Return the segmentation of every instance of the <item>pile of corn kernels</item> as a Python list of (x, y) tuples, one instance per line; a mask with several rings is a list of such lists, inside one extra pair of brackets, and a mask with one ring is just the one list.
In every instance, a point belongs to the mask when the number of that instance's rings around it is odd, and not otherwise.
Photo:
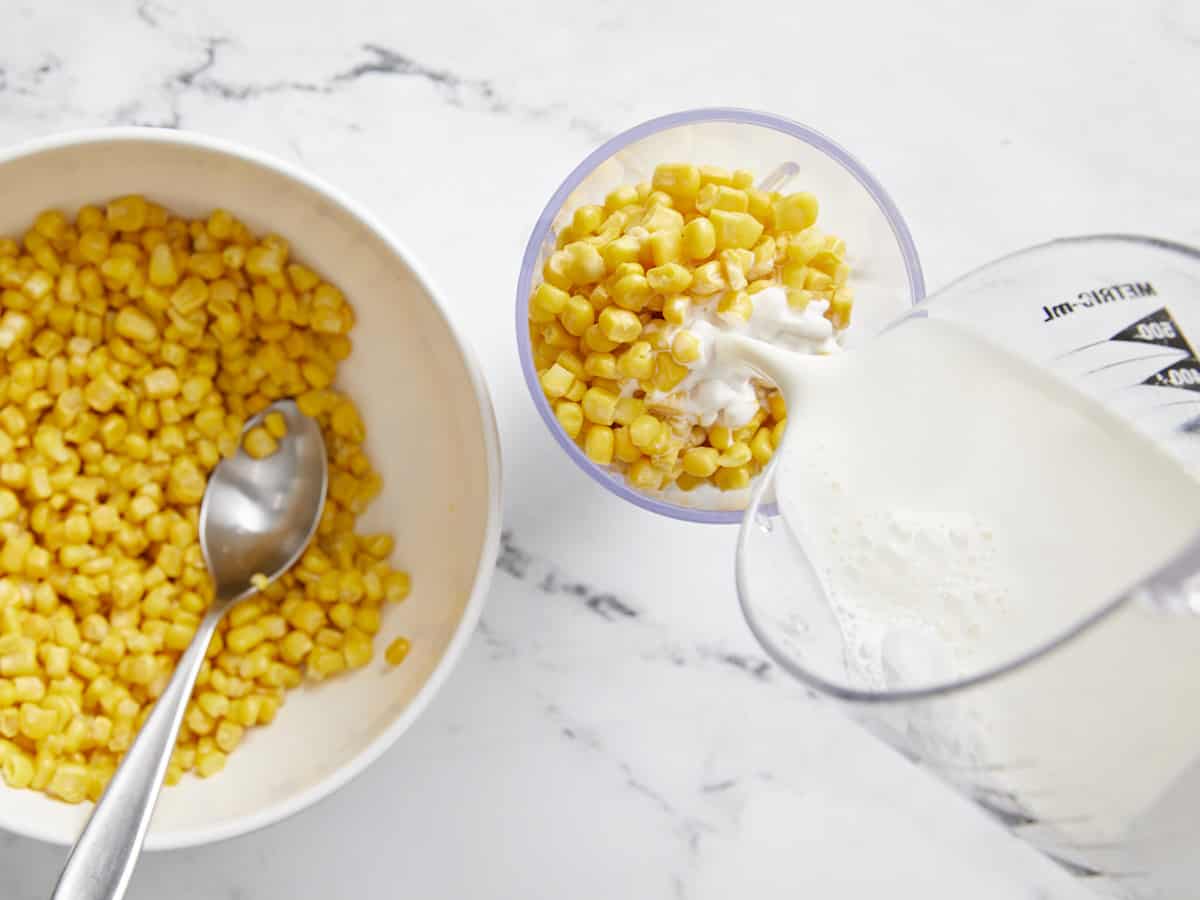
[[(363, 666), (371, 659), (383, 602), (402, 600), (409, 592), (408, 575), (390, 568), (391, 536), (355, 534), (355, 521), (382, 486), (363, 449), (365, 427), (351, 399), (332, 387), (339, 363), (349, 356), (354, 313), (339, 290), (290, 256), (288, 242), (274, 234), (258, 238), (225, 210), (190, 222), (137, 195), (79, 209), (73, 221), (57, 210), (44, 211), (20, 240), (0, 239), (0, 726), (0, 772), (8, 786), (38, 790), (70, 803), (99, 796), (191, 638), (212, 596), (198, 541), (197, 518), (208, 474), (223, 456), (237, 452), (244, 420), (277, 399), (290, 396), (323, 427), (330, 463), (329, 495), (317, 536), (292, 570), (227, 615), (211, 645), (167, 772), (168, 784), (190, 771), (205, 777), (220, 771), (249, 728), (271, 722), (289, 688)], [(390, 663), (402, 659), (408, 644), (401, 638), (386, 650)]]
[(529, 328), (535, 368), (560, 425), (594, 463), (619, 469), (634, 487), (650, 493), (673, 486), (686, 491), (708, 482), (723, 490), (743, 489), (770, 459), (786, 428), (786, 409), (782, 396), (765, 384), (759, 386), (760, 409), (749, 422), (735, 429), (719, 423), (705, 428), (687, 414), (675, 391), (699, 357), (699, 342), (686, 326), (694, 310), (702, 308), (721, 320), (750, 319), (756, 293), (771, 286), (784, 286), (793, 309), (820, 302), (838, 334), (849, 325), (853, 300), (843, 241), (816, 229), (818, 201), (811, 193), (782, 194), (755, 190), (752, 172), (686, 164), (666, 164), (656, 167), (652, 182), (613, 189), (603, 204), (576, 208), (570, 224), (557, 233), (557, 249), (547, 260), (529, 302)]

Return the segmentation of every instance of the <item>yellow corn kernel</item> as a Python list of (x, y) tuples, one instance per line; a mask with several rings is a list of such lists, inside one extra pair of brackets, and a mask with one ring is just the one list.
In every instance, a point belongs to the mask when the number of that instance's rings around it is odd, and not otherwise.
[(593, 378), (616, 379), (618, 376), (615, 356), (611, 353), (592, 352), (584, 358), (584, 371), (586, 375)]
[(286, 251), (278, 246), (268, 246), (264, 244), (249, 248), (246, 253), (245, 268), (248, 273), (254, 276), (266, 278), (282, 275), (284, 263), (286, 259)]
[(701, 187), (701, 174), (699, 168), (693, 165), (681, 163), (661, 164), (655, 168), (652, 179), (652, 185), (655, 190), (662, 191), (676, 200), (690, 203), (694, 200)]
[(738, 317), (745, 321), (749, 321), (753, 314), (754, 307), (752, 297), (744, 291), (730, 291), (725, 294), (719, 302), (717, 308), (718, 313)]
[[(772, 237), (765, 237), (755, 246), (750, 263), (745, 269), (747, 277), (757, 279), (764, 279), (772, 273), (774, 269), (778, 252), (777, 241)], [(764, 289), (770, 284), (763, 280), (755, 283), (762, 285), (757, 289)]]
[(759, 428), (750, 443), (750, 447), (755, 461), (762, 465), (766, 465), (770, 460), (773, 454), (775, 446), (773, 442), (771, 429), (765, 426)]
[(0, 489), (0, 522), (8, 521), (16, 518), (21, 509), (21, 505), (13, 491), (6, 489)]
[(197, 775), (202, 778), (207, 778), (218, 773), (224, 769), (227, 761), (226, 753), (216, 750), (203, 754), (198, 754), (194, 770)]
[(135, 342), (150, 343), (158, 338), (158, 329), (154, 322), (151, 318), (135, 308), (127, 306), (119, 311), (114, 322), (114, 328), (118, 334)]
[(248, 431), (244, 437), (242, 447), (251, 458), (258, 460), (264, 459), (274, 454), (278, 448), (278, 442), (264, 426), (256, 426)]
[[(619, 346), (620, 342), (609, 339), (604, 333), (598, 322), (586, 330), (581, 342), (582, 348), (590, 351), (601, 352), (611, 352)], [(640, 333), (641, 324), (635, 315), (632, 320), (637, 322), (637, 327)], [(607, 310), (601, 311), (601, 316)]]
[(808, 260), (808, 266), (819, 271), (823, 272), (833, 278), (837, 272), (840, 266), (844, 265), (841, 259), (826, 249), (821, 249)]
[(560, 400), (554, 407), (557, 420), (567, 434), (572, 438), (576, 438), (582, 429), (584, 421), (584, 416), (580, 403), (564, 400)]
[(552, 322), (565, 307), (571, 295), (561, 288), (554, 287), (553, 284), (543, 281), (534, 291), (529, 301), (529, 317), (536, 322)]
[(749, 203), (748, 212), (757, 220), (769, 228), (775, 228), (774, 218), (773, 199), (772, 195), (763, 191), (748, 188), (747, 193)]
[(37, 702), (42, 700), (46, 693), (46, 686), (44, 681), (41, 677), (33, 675), (17, 676), (13, 679), (14, 697), (17, 702)]
[(584, 441), (584, 450), (589, 460), (599, 465), (608, 465), (612, 462), (614, 445), (614, 435), (612, 429), (603, 425), (593, 424), (586, 429)]
[(588, 388), (588, 384), (584, 380), (577, 378), (563, 398), (565, 400), (578, 403), (581, 402)]
[(687, 376), (689, 371), (687, 367), (675, 361), (670, 353), (662, 352), (657, 355), (655, 361), (654, 385), (657, 390), (664, 393), (668, 393), (675, 389)]
[(620, 425), (629, 425), (646, 411), (646, 405), (642, 399), (634, 397), (621, 397), (617, 402), (614, 414), (614, 421)]
[(718, 470), (720, 452), (712, 447), (695, 447), (686, 451), (683, 455), (682, 462), (684, 470), (687, 474), (697, 478), (707, 478)]
[(725, 451), (733, 444), (732, 430), (726, 426), (722, 425), (714, 425), (707, 430), (708, 442), (719, 451)]
[(841, 288), (835, 292), (826, 315), (837, 330), (845, 330), (850, 324), (854, 299), (853, 294), (848, 288)]
[(693, 279), (693, 274), (688, 268), (676, 262), (667, 262), (649, 270), (646, 275), (646, 279), (651, 289), (660, 294), (680, 294), (691, 286)]
[(628, 463), (634, 462), (642, 455), (640, 450), (633, 444), (628, 427), (618, 427), (613, 429), (614, 433), (614, 456), (617, 460)]
[(655, 446), (663, 432), (664, 426), (660, 420), (649, 414), (644, 414), (637, 417), (629, 426), (629, 436), (634, 446), (641, 450), (648, 450)]
[(735, 441), (719, 456), (719, 465), (724, 468), (737, 468), (745, 465), (752, 459), (752, 452), (747, 443), (740, 441)]
[(609, 306), (600, 313), (598, 324), (601, 333), (604, 337), (617, 344), (633, 341), (639, 336), (642, 330), (642, 323), (635, 314), (628, 310)]
[(551, 368), (542, 373), (540, 377), (540, 382), (544, 392), (548, 398), (553, 399), (559, 398), (566, 394), (575, 379), (574, 374), (556, 362)]
[(398, 637), (389, 643), (385, 651), (385, 659), (388, 664), (392, 666), (396, 666), (402, 663), (409, 653), (411, 645), (409, 640), (404, 637)]
[(650, 285), (644, 275), (633, 273), (623, 276), (612, 285), (611, 292), (614, 303), (626, 310), (637, 312), (644, 307), (652, 292)]
[(716, 231), (712, 221), (705, 217), (699, 217), (687, 223), (682, 230), (681, 241), (682, 252), (688, 258), (695, 261), (707, 259), (716, 250)]
[(670, 324), (681, 325), (685, 323), (690, 305), (690, 299), (685, 295), (678, 295), (664, 299), (662, 313), (664, 320)]
[(650, 252), (651, 259), (655, 267), (660, 267), (666, 264), (678, 262), (683, 259), (682, 226), (663, 228), (653, 232), (647, 240)]
[(724, 291), (728, 286), (723, 275), (722, 264), (716, 260), (712, 260), (697, 267), (693, 272), (693, 281), (691, 287), (692, 293), (702, 297)]
[(215, 745), (225, 754), (231, 753), (239, 745), (244, 733), (244, 729), (242, 725), (227, 721), (223, 721), (218, 724), (214, 737)]
[(280, 412), (273, 412), (266, 415), (263, 420), (263, 425), (271, 436), (278, 440), (286, 436), (287, 432), (287, 423), (285, 417)]
[(583, 241), (576, 241), (565, 246), (562, 251), (566, 256), (564, 271), (573, 284), (580, 285), (587, 284), (598, 281), (603, 278), (606, 272), (606, 263), (598, 250), (592, 245)]
[(144, 385), (148, 398), (159, 400), (174, 396), (178, 393), (180, 386), (180, 380), (175, 370), (165, 367), (161, 367), (146, 374), (144, 381)]
[(671, 345), (671, 352), (676, 362), (685, 365), (699, 361), (702, 355), (701, 341), (690, 331), (681, 329), (675, 336)]
[(752, 251), (741, 249), (727, 249), (720, 252), (720, 259), (725, 278), (731, 290), (744, 290), (748, 284), (747, 273), (754, 263), (754, 255)]
[(25, 753), (13, 747), (0, 754), (0, 772), (3, 776), (5, 783), (10, 787), (16, 789), (28, 788), (33, 780), (35, 769), (33, 760)]
[(21, 704), (19, 711), (19, 733), (32, 741), (40, 741), (49, 735), (57, 727), (57, 716), (53, 711), (42, 708), (31, 702), (26, 702)]
[(713, 476), (712, 480), (721, 491), (728, 491), (744, 489), (749, 485), (751, 478), (749, 467), (744, 466), (739, 468), (720, 468)]
[(773, 204), (775, 228), (780, 231), (802, 231), (815, 223), (818, 215), (818, 202), (816, 197), (810, 193), (800, 192), (788, 195), (777, 200)]
[(577, 337), (583, 336), (586, 331), (595, 321), (595, 309), (587, 299), (578, 295), (569, 298), (559, 317), (564, 328), (568, 333)]
[(373, 648), (370, 638), (356, 628), (352, 627), (348, 629), (342, 651), (347, 667), (351, 669), (360, 668), (368, 664), (373, 659)]
[(556, 251), (544, 262), (542, 273), (544, 282), (565, 291), (571, 287), (571, 279), (566, 275), (565, 270), (567, 262), (566, 254), (561, 251)]
[(733, 183), (738, 172), (732, 173), (728, 170), (721, 167), (708, 165), (699, 166), (701, 177), (701, 183), (705, 185), (710, 184), (738, 186)]
[(572, 234), (577, 238), (581, 238), (594, 232), (601, 224), (605, 217), (603, 207), (596, 205), (586, 205), (576, 209), (573, 215), (571, 227)]
[(631, 263), (638, 263), (641, 253), (641, 241), (633, 235), (625, 235), (606, 244), (600, 251), (609, 273), (615, 273), (620, 266)]
[(346, 659), (340, 650), (318, 645), (311, 650), (306, 663), (307, 669), (310, 675), (319, 680), (341, 672), (346, 668)]
[(630, 465), (627, 475), (630, 482), (633, 486), (643, 491), (655, 491), (661, 488), (664, 475), (654, 466), (648, 457), (642, 457)]
[(541, 332), (543, 341), (550, 346), (562, 349), (576, 349), (578, 345), (578, 339), (571, 335), (556, 320), (545, 325)]
[(144, 197), (137, 195), (128, 195), (114, 200), (107, 205), (106, 214), (108, 225), (115, 230), (133, 232), (141, 230), (146, 224), (148, 205)]
[(763, 234), (764, 224), (748, 213), (715, 209), (708, 215), (716, 233), (716, 249), (751, 249)]
[(613, 423), (618, 396), (601, 388), (592, 387), (585, 393), (581, 405), (584, 416), (589, 422), (607, 426)]
[(555, 362), (560, 352), (559, 348), (548, 345), (544, 343), (539, 335), (535, 335), (532, 339), (533, 347), (533, 360), (536, 369), (540, 372), (552, 366)]
[(611, 213), (630, 205), (637, 203), (639, 199), (637, 189), (631, 186), (624, 186), (613, 189), (606, 197), (604, 207), (606, 212)]
[(730, 182), (731, 186), (743, 190), (747, 190), (754, 186), (755, 181), (753, 173), (749, 170), (739, 169), (733, 171)]
[(811, 292), (821, 292), (833, 289), (833, 284), (831, 276), (812, 268), (807, 268), (804, 279), (803, 288)]
[(287, 617), (289, 622), (293, 627), (313, 636), (323, 625), (325, 621), (325, 614), (320, 605), (311, 600), (305, 600)]
[(618, 370), (623, 377), (640, 380), (649, 379), (654, 373), (654, 351), (650, 343), (646, 341), (636, 341), (617, 357)]
[(280, 643), (280, 657), (286, 662), (292, 665), (298, 665), (304, 661), (314, 645), (310, 636), (305, 632), (296, 630), (288, 633)]
[(729, 186), (712, 184), (703, 188), (697, 200), (697, 209), (706, 214), (710, 213), (713, 209), (735, 212), (747, 212), (749, 207), (749, 199), (747, 193), (743, 190)]
[(785, 399), (782, 393), (775, 391), (769, 394), (767, 398), (767, 409), (772, 418), (778, 421), (786, 418), (787, 411)]
[(411, 588), (410, 576), (406, 572), (398, 571), (393, 571), (384, 578), (384, 593), (386, 601), (394, 603), (400, 602), (409, 596)]
[(791, 235), (787, 243), (786, 256), (788, 261), (804, 267), (825, 248), (825, 237), (816, 228), (810, 227), (798, 233)]

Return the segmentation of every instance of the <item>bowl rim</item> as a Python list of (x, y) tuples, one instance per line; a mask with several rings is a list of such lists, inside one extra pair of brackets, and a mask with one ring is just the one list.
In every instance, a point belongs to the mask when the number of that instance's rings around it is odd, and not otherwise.
[(688, 124), (720, 122), (758, 126), (781, 132), (809, 145), (841, 165), (870, 195), (891, 229), (904, 261), (911, 303), (918, 303), (925, 295), (924, 275), (913, 238), (895, 203), (869, 170), (841, 145), (811, 127), (780, 115), (737, 107), (710, 107), (685, 110), (649, 119), (614, 136), (592, 151), (574, 168), (550, 198), (535, 224), (526, 246), (517, 283), (515, 324), (522, 373), (535, 407), (554, 438), (581, 470), (609, 491), (643, 509), (678, 520), (708, 524), (736, 524), (742, 521), (744, 510), (709, 510), (680, 505), (638, 492), (613, 473), (591, 462), (559, 425), (537, 379), (528, 332), (528, 306), (538, 255), (565, 200), (593, 170), (630, 144), (655, 133)]
[[(445, 297), (409, 248), (391, 233), (376, 216), (336, 187), (298, 166), (257, 149), (196, 132), (140, 126), (125, 126), (67, 131), (27, 140), (0, 150), (0, 165), (46, 152), (79, 146), (131, 143), (152, 143), (187, 147), (235, 158), (277, 173), (304, 186), (366, 225), (410, 271), (442, 320), (456, 346), (478, 404), (487, 473), (487, 519), (472, 587), (458, 624), (432, 672), (398, 717), (383, 731), (345, 763), (313, 785), (289, 799), (220, 825), (157, 832), (152, 823), (143, 848), (153, 851), (179, 849), (219, 842), (254, 832), (288, 818), (327, 797), (371, 766), (423, 712), (448, 678), (473, 635), (487, 597), (498, 553), (502, 523), (502, 466), (499, 434), (491, 394), (472, 346), (450, 316)], [(77, 836), (24, 821), (14, 821), (0, 814), (0, 828), (62, 847), (73, 844)]]

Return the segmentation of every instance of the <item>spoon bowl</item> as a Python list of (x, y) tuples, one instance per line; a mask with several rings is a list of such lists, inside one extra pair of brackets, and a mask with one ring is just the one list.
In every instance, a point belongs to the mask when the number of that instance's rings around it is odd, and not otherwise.
[(204, 559), (214, 583), (215, 602), (236, 602), (255, 590), (251, 580), (258, 574), (273, 580), (288, 569), (305, 549), (319, 522), (327, 487), (328, 474), (324, 441), (317, 421), (303, 414), (291, 399), (276, 402), (248, 421), (247, 429), (260, 425), (268, 413), (281, 413), (288, 429), (274, 454), (262, 460), (251, 457), (244, 449), (219, 463), (212, 473), (199, 513), (199, 534)]

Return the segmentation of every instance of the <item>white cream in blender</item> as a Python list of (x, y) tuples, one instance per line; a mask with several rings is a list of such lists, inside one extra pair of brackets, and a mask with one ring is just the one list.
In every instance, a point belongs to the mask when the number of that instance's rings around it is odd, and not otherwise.
[(753, 311), (748, 320), (736, 314), (717, 312), (717, 299), (693, 304), (684, 323), (668, 330), (668, 340), (681, 330), (689, 330), (699, 341), (701, 358), (690, 365), (690, 373), (670, 394), (652, 393), (647, 396), (648, 404), (669, 403), (706, 428), (718, 423), (735, 429), (748, 423), (760, 408), (761, 376), (742, 362), (713, 352), (718, 334), (733, 333), (763, 341), (793, 352), (809, 355), (830, 355), (840, 349), (835, 329), (825, 314), (829, 305), (825, 300), (813, 299), (802, 310), (789, 306), (786, 289), (775, 285), (753, 295)]

